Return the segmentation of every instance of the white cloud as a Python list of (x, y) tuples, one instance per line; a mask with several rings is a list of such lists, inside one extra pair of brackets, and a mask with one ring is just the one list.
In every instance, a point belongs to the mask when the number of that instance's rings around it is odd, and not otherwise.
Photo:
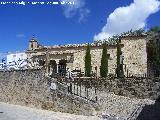
[(107, 22), (105, 26), (104, 26), (99, 34), (94, 36), (94, 40), (102, 40), (106, 38), (110, 37), (116, 34), (120, 34), (120, 33), (128, 31), (132, 29), (133, 30), (137, 30), (137, 29), (146, 27), (147, 25), (146, 21), (148, 17), (152, 14), (156, 13), (160, 8), (160, 1), (156, 0), (134, 0), (134, 2), (129, 5), (130, 6), (116, 8), (113, 13), (111, 13), (107, 19)]
[(105, 32), (103, 32), (99, 33), (99, 34), (94, 36), (94, 40), (103, 40), (110, 37), (110, 35), (109, 34)]
[(19, 38), (24, 38), (26, 36), (23, 34), (17, 34), (16, 37)]
[(78, 12), (79, 14), (79, 22), (85, 20), (88, 15), (90, 12), (90, 10), (85, 7), (85, 0), (58, 0), (61, 2), (74, 2), (74, 4), (66, 4), (62, 5), (64, 12), (64, 14), (66, 18), (70, 18), (77, 14)]
[(87, 17), (90, 12), (90, 10), (86, 8), (84, 9), (80, 9), (79, 11), (80, 17), (79, 18), (79, 22), (84, 21), (85, 21)]

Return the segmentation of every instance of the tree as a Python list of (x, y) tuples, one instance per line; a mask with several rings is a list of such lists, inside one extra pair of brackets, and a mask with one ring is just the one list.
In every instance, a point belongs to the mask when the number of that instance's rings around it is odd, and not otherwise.
[(147, 38), (147, 59), (149, 65), (150, 63), (151, 70), (152, 68), (154, 72), (154, 76), (159, 76), (160, 72), (160, 34), (156, 29), (152, 28), (150, 29), (152, 30), (149, 30)]
[(151, 32), (160, 32), (160, 26), (153, 26), (155, 27), (151, 27), (149, 31), (149, 32), (153, 31)]
[(102, 57), (101, 60), (100, 73), (101, 77), (107, 77), (108, 71), (108, 59), (107, 50), (107, 46), (105, 42), (103, 45)]
[(85, 76), (90, 77), (91, 73), (91, 58), (90, 49), (90, 45), (88, 43), (85, 57)]
[(122, 65), (120, 60), (121, 58), (122, 53), (120, 44), (120, 40), (118, 40), (117, 43), (117, 64), (116, 73), (118, 78), (123, 76), (123, 65)]

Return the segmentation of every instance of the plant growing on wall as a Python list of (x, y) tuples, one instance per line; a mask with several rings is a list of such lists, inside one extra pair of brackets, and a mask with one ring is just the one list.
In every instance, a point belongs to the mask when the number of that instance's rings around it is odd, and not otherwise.
[(85, 75), (86, 77), (90, 77), (91, 73), (91, 59), (90, 48), (90, 44), (87, 45), (87, 46), (85, 58)]
[(100, 73), (101, 77), (107, 77), (108, 71), (108, 59), (107, 50), (107, 46), (105, 42), (103, 45), (102, 57), (101, 60)]
[(150, 32), (160, 32), (160, 26), (153, 26), (155, 27), (151, 27), (149, 31)]
[(146, 34), (144, 29), (143, 28), (139, 28), (141, 29), (135, 30), (133, 31), (132, 29), (129, 31), (121, 33), (120, 37), (121, 36), (138, 36), (145, 35)]
[(160, 53), (159, 55), (160, 51), (160, 34), (158, 29), (160, 28), (160, 27), (153, 27), (148, 31), (147, 42), (147, 59), (148, 63), (150, 63), (153, 68), (152, 68), (154, 71), (154, 76), (159, 76), (160, 72)]

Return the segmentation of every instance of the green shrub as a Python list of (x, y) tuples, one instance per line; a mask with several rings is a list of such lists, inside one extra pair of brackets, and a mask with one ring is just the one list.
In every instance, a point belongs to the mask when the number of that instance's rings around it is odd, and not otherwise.
[(90, 44), (88, 44), (87, 47), (85, 58), (85, 75), (86, 77), (90, 77), (91, 73), (91, 68), (92, 70), (91, 65), (91, 59), (90, 48)]
[(107, 54), (107, 46), (105, 42), (103, 45), (103, 49), (101, 61), (100, 72), (101, 77), (107, 77), (108, 71), (108, 60), (109, 56)]

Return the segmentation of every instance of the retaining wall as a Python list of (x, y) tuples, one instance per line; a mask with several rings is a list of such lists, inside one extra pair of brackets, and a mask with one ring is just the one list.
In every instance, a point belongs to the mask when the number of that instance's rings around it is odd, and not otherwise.
[[(64, 87), (57, 84), (57, 90), (51, 90), (50, 87), (51, 83), (56, 81), (53, 81), (49, 78), (45, 76), (45, 74), (44, 70), (26, 70), (24, 71), (10, 71), (0, 72), (0, 102), (22, 105), (22, 106), (35, 107), (40, 109), (44, 109), (62, 112), (63, 112), (86, 115), (91, 115), (95, 114), (95, 110), (93, 106), (87, 102), (87, 101), (80, 98), (76, 98), (75, 96), (70, 95), (64, 92), (66, 91)], [(58, 89), (60, 89), (63, 91), (58, 91)]]

